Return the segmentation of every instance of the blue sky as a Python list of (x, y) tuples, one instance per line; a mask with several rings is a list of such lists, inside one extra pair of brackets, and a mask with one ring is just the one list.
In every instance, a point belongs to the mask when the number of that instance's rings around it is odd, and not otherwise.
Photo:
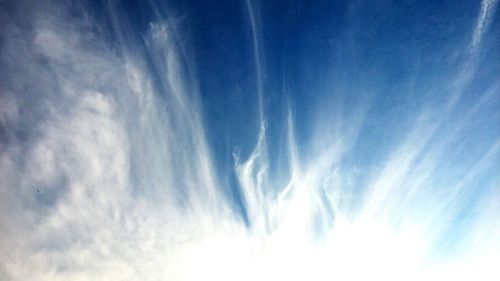
[(497, 280), (500, 276), (497, 262), (500, 257), (500, 157), (500, 53), (498, 0), (466, 1), (197, 1), (50, 1), (0, 1), (0, 280), (361, 280), (374, 277), (386, 280)]

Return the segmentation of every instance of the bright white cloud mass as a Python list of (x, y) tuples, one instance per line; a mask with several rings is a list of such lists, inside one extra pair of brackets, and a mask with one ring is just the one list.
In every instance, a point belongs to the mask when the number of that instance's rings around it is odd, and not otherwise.
[[(442, 13), (429, 31), (422, 26), (426, 19), (416, 17), (417, 4), (399, 9), (385, 1), (364, 1), (338, 1), (342, 16), (308, 18), (302, 4), (286, 3), (277, 8), (262, 1), (221, 2), (219, 7), (206, 9), (188, 1), (202, 16), (173, 1), (141, 3), (151, 11), (151, 16), (126, 1), (3, 1), (0, 5), (0, 280), (356, 280), (500, 280), (500, 79), (497, 0), (466, 1), (455, 6), (426, 7), (425, 13)], [(291, 6), (300, 16), (289, 18), (283, 47), (270, 34), (275, 26), (273, 8), (287, 14)], [(203, 31), (204, 14), (213, 13), (213, 24), (220, 37), (196, 37), (186, 21)], [(226, 17), (239, 17), (240, 34), (215, 20), (217, 9), (228, 9)], [(314, 42), (326, 47), (330, 57), (315, 58)], [(326, 39), (307, 29), (334, 30)], [(227, 92), (214, 90), (217, 75)], [(228, 112), (212, 114), (222, 103)], [(237, 66), (229, 60), (240, 61), (245, 56), (246, 65)], [(282, 54), (283, 68), (274, 65), (279, 58)], [(212, 57), (216, 45), (220, 53)], [(386, 23), (395, 29), (384, 29)]]

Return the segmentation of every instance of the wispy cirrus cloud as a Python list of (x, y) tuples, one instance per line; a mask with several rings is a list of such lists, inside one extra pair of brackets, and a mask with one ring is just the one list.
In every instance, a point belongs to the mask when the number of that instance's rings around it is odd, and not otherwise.
[[(146, 52), (157, 60), (154, 68), (147, 68), (139, 55), (125, 49), (123, 54), (114, 53), (100, 35), (85, 9), (77, 6), (48, 2), (44, 4), (26, 1), (19, 4), (7, 20), (9, 25), (3, 27), (2, 36), (10, 39), (2, 48), (2, 67), (7, 76), (3, 83), (1, 108), (2, 134), (1, 168), (2, 234), (0, 242), (1, 278), (7, 280), (64, 280), (101, 279), (124, 280), (169, 278), (176, 279), (184, 262), (186, 268), (191, 261), (187, 257), (198, 251), (204, 240), (220, 231), (213, 226), (213, 217), (204, 212), (223, 212), (225, 208), (217, 206), (216, 180), (194, 96), (188, 96), (181, 73), (182, 67), (170, 26), (164, 23), (153, 23), (146, 37)], [(32, 7), (27, 18), (19, 16), (25, 6)], [(158, 84), (152, 78), (152, 71), (164, 76)]]
[[(139, 37), (140, 45), (132, 39), (135, 31), (114, 2), (104, 5), (113, 27), (106, 32), (85, 6), (51, 2), (22, 1), (9, 6), (13, 13), (2, 13), (0, 68), (3, 79), (0, 85), (0, 280), (188, 280), (212, 279), (227, 280), (332, 280), (364, 280), (377, 277), (389, 280), (496, 279), (500, 274), (496, 266), (500, 251), (500, 226), (495, 218), (499, 208), (498, 177), (493, 173), (498, 164), (499, 143), (497, 133), (485, 134), (481, 142), (473, 139), (484, 113), (498, 106), (498, 82), (478, 90), (469, 107), (460, 106), (461, 92), (444, 93), (445, 97), (455, 101), (442, 108), (426, 104), (407, 112), (410, 121), (395, 129), (380, 127), (375, 130), (387, 130), (389, 139), (374, 140), (382, 154), (375, 164), (362, 164), (359, 147), (371, 134), (363, 134), (372, 116), (376, 96), (385, 92), (376, 82), (353, 86), (355, 92), (376, 94), (360, 98), (354, 107), (326, 95), (316, 107), (312, 118), (299, 116), (292, 101), (283, 122), (285, 165), (274, 168), (270, 129), (266, 112), (262, 35), (256, 2), (245, 1), (250, 23), (260, 129), (256, 134), (256, 146), (248, 155), (235, 155), (234, 171), (218, 171), (203, 118), (195, 67), (187, 45), (171, 18), (163, 17), (158, 6), (154, 8), (157, 17)], [(469, 74), (442, 83), (462, 82), (460, 89), (474, 79), (482, 42), (493, 19), (497, 1), (483, 0), (463, 65)], [(219, 177), (220, 173), (234, 175), (243, 215), (235, 211)], [(307, 123), (310, 128), (305, 138), (296, 122)], [(331, 83), (332, 92), (343, 92), (344, 87)], [(361, 67), (360, 74), (373, 73)]]

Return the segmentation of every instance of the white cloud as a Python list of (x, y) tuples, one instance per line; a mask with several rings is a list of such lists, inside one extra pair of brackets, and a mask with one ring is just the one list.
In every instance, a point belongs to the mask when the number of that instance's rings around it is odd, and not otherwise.
[[(265, 121), (261, 120), (261, 128), (255, 149), (247, 159), (236, 159), (235, 172), (240, 185), (250, 226), (245, 226), (240, 216), (232, 213), (226, 198), (222, 195), (200, 114), (196, 87), (186, 82), (191, 80), (182, 43), (175, 39), (176, 28), (163, 22), (153, 23), (144, 38), (145, 50), (113, 50), (84, 16), (73, 16), (62, 3), (31, 10), (28, 17), (14, 19), (1, 35), (12, 39), (2, 47), (2, 67), (8, 70), (6, 89), (0, 96), (0, 124), (8, 133), (0, 141), (0, 279), (5, 280), (277, 280), (330, 280), (332, 276), (342, 280), (364, 280), (378, 277), (387, 280), (415, 279), (440, 280), (454, 277), (473, 276), (472, 272), (487, 272), (495, 278), (500, 273), (495, 268), (499, 250), (498, 199), (485, 198), (470, 208), (479, 210), (467, 226), (469, 230), (455, 258), (448, 262), (433, 261), (433, 246), (458, 213), (454, 206), (461, 203), (454, 191), (460, 190), (495, 160), (499, 150), (496, 142), (458, 168), (459, 175), (438, 191), (432, 181), (441, 174), (436, 171), (448, 156), (443, 151), (451, 150), (467, 121), (477, 115), (492, 96), (487, 95), (471, 108), (451, 130), (446, 125), (441, 111), (431, 110), (406, 131), (402, 140), (389, 150), (387, 158), (363, 187), (367, 195), (358, 207), (343, 202), (353, 179), (368, 174), (344, 163), (345, 156), (352, 151), (366, 117), (366, 106), (340, 116), (326, 114), (335, 124), (314, 123), (312, 140), (303, 147), (297, 145), (293, 114), (288, 115), (287, 132), (288, 166), (278, 171), (270, 169)], [(477, 49), (496, 1), (483, 1), (479, 22), (474, 32), (472, 48)], [(255, 12), (247, 0), (252, 26), (259, 93), (262, 86), (260, 49)], [(155, 62), (151, 69), (144, 61), (145, 53)], [(26, 21), (32, 21), (32, 29), (24, 29)], [(118, 32), (131, 32), (124, 24)], [(152, 78), (155, 71), (162, 83)], [(113, 15), (119, 24), (119, 13)], [(488, 194), (498, 198), (496, 191)]]
[[(30, 13), (34, 30), (21, 30), (20, 19), (15, 19), (2, 36), (17, 34), (11, 44), (3, 47), (3, 66), (9, 69), (9, 95), (2, 95), (1, 116), (2, 126), (15, 135), (1, 145), (1, 201), (0, 278), (7, 280), (149, 280), (186, 278), (191, 272), (190, 259), (200, 251), (208, 238), (233, 232), (234, 226), (222, 227), (205, 211), (220, 213), (225, 208), (216, 206), (215, 176), (194, 98), (183, 85), (183, 77), (177, 76), (182, 67), (174, 44), (161, 45), (172, 41), (166, 24), (157, 24), (150, 30), (148, 51), (164, 61), (156, 65), (167, 73), (163, 89), (156, 88), (151, 81), (151, 72), (140, 63), (140, 54), (125, 50), (123, 57), (107, 50), (106, 43), (98, 41), (86, 22), (65, 12), (66, 6), (49, 6), (40, 10), (34, 9)], [(165, 101), (160, 101), (158, 90), (166, 94)], [(168, 109), (157, 105), (169, 104)]]

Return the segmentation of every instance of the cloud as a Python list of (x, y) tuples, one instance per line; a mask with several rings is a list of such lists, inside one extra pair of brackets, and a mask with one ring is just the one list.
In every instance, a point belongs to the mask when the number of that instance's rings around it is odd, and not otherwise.
[[(138, 280), (178, 279), (190, 273), (191, 257), (198, 255), (207, 239), (231, 233), (234, 226), (224, 227), (215, 223), (213, 213), (223, 212), (225, 208), (216, 206), (215, 174), (196, 103), (195, 92), (190, 94), (181, 75), (183, 66), (170, 27), (164, 23), (153, 24), (146, 38), (147, 52), (158, 60), (154, 68), (146, 68), (142, 53), (126, 49), (118, 55), (87, 20), (89, 15), (80, 7), (49, 2), (37, 9), (39, 5), (33, 2), (21, 2), (18, 7), (32, 6), (28, 17), (12, 15), (1, 36), (10, 39), (2, 48), (2, 69), (8, 73), (0, 107), (2, 131), (1, 172), (1, 201), (0, 278), (6, 280)], [(153, 71), (163, 76), (161, 85), (152, 81)]]
[[(497, 96), (498, 84), (493, 86), (460, 115), (454, 105), (448, 111), (424, 106), (409, 114), (416, 120), (409, 126), (401, 126), (383, 151), (384, 156), (369, 170), (353, 159), (372, 105), (366, 100), (348, 110), (339, 105), (333, 113), (327, 100), (310, 122), (312, 135), (302, 143), (298, 135), (293, 105), (289, 106), (285, 125), (286, 166), (275, 168), (268, 143), (270, 136), (263, 103), (262, 50), (257, 13), (252, 3), (246, 0), (253, 40), (261, 125), (255, 148), (249, 156), (235, 155), (234, 171), (246, 218), (233, 210), (220, 181), (202, 116), (196, 80), (186, 44), (177, 35), (179, 30), (167, 19), (152, 22), (142, 38), (143, 46), (128, 41), (133, 29), (111, 3), (107, 8), (114, 25), (109, 35), (84, 8), (76, 5), (51, 2), (21, 1), (10, 15), (2, 14), (2, 43), (0, 56), (2, 79), (0, 98), (0, 279), (5, 280), (281, 280), (332, 280), (362, 280), (378, 277), (388, 280), (414, 279), (440, 280), (488, 272), (492, 280), (500, 274), (495, 267), (500, 250), (499, 237), (500, 226), (495, 220), (499, 205), (498, 179), (488, 174), (496, 167), (499, 149), (497, 136), (487, 136), (479, 145), (463, 142), (474, 137), (471, 128)], [(497, 1), (484, 0), (470, 46), (471, 53), (477, 54)], [(460, 150), (475, 151), (467, 157), (461, 156)]]
[(488, 30), (495, 15), (498, 0), (481, 0), (480, 12), (477, 18), (473, 29), (471, 38), (463, 64), (457, 76), (456, 82), (454, 81), (456, 94), (450, 97), (449, 108), (453, 108), (463, 94), (463, 90), (473, 79), (480, 60), (481, 47), (481, 43), (485, 34)]

